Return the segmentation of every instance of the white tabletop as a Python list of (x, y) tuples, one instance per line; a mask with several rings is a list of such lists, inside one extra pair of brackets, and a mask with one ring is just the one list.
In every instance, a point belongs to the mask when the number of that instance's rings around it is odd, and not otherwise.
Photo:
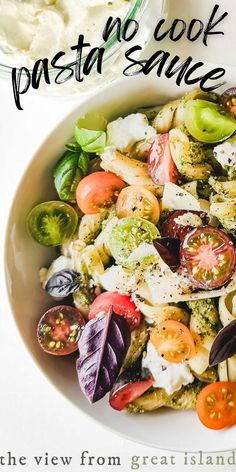
[[(216, 466), (190, 465), (190, 456), (188, 456), (188, 465), (184, 465), (184, 454), (170, 453), (164, 451), (156, 450), (127, 441), (105, 430), (91, 420), (84, 417), (82, 413), (63, 398), (45, 379), (33, 362), (25, 348), (15, 325), (8, 303), (4, 282), (4, 274), (1, 270), (0, 364), (1, 372), (0, 393), (0, 470), (24, 470), (28, 472), (43, 471), (60, 471), (67, 470), (75, 472), (80, 470), (89, 471), (102, 471), (118, 470), (122, 472), (137, 470), (150, 472), (159, 470), (172, 471), (214, 471)], [(0, 143), (1, 169), (0, 173), (1, 191), (0, 195), (1, 223), (0, 237), (2, 249), (6, 223), (12, 198), (21, 177), (34, 151), (59, 120), (81, 100), (79, 96), (71, 100), (55, 99), (29, 94), (24, 98), (24, 111), (17, 111), (13, 99), (10, 83), (0, 81)], [(83, 450), (96, 457), (103, 456), (107, 461), (109, 456), (120, 456), (121, 466), (100, 466), (95, 463), (93, 467), (88, 465), (82, 466), (80, 457)], [(9, 451), (18, 461), (20, 456), (26, 456), (27, 465), (11, 465), (2, 467), (7, 461)], [(59, 458), (59, 466), (53, 465), (50, 461), (51, 456), (72, 456), (70, 466), (63, 466)], [(140, 468), (131, 465), (132, 456), (140, 456)], [(227, 472), (232, 469), (232, 465), (217, 466), (217, 470)], [(156, 459), (151, 463), (152, 456), (156, 456), (163, 462), (162, 466), (155, 465)], [(36, 466), (34, 456), (43, 456), (40, 465)], [(3, 266), (3, 251), (1, 251), (1, 269)], [(149, 456), (143, 461), (147, 464), (141, 465), (143, 456)], [(49, 457), (49, 465), (45, 464), (45, 457)], [(225, 461), (230, 454), (224, 453)], [(196, 461), (201, 459), (196, 455)]]

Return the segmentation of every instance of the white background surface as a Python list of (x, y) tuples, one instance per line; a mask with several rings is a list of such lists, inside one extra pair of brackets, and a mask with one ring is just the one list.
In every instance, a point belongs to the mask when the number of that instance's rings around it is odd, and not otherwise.
[[(168, 453), (148, 448), (125, 440), (99, 427), (68, 402), (52, 387), (35, 366), (17, 332), (8, 303), (4, 283), (4, 275), (1, 269), (0, 293), (0, 409), (0, 456), (5, 456), (9, 450), (17, 457), (26, 456), (27, 466), (0, 466), (0, 470), (24, 470), (28, 472), (43, 471), (60, 471), (67, 470), (75, 472), (80, 471), (118, 470), (124, 472), (131, 470), (131, 456), (174, 456), (175, 465), (166, 465), (160, 466), (152, 464), (140, 466), (140, 471), (201, 471), (226, 471), (235, 470), (235, 466), (225, 465), (224, 467), (207, 465), (183, 466), (184, 455)], [(44, 138), (61, 118), (79, 102), (79, 96), (68, 102), (62, 99), (51, 99), (29, 94), (24, 99), (24, 111), (17, 111), (14, 104), (10, 83), (0, 82), (0, 180), (1, 184), (0, 207), (1, 268), (3, 267), (3, 243), (7, 218), (14, 193), (21, 177), (34, 151)], [(121, 456), (121, 467), (80, 466), (80, 455), (83, 450), (88, 450), (92, 456)], [(33, 456), (44, 456), (47, 451), (50, 456), (72, 456), (71, 466), (36, 466), (33, 460)], [(22, 316), (24, 316), (24, 311), (22, 306)], [(198, 445), (193, 445), (195, 451)], [(229, 455), (224, 453), (225, 459)]]

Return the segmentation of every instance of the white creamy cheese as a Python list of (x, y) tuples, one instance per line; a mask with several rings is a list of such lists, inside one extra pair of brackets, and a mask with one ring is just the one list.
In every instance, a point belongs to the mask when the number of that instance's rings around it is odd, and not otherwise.
[(177, 273), (172, 272), (170, 268), (160, 259), (159, 263), (157, 267), (150, 266), (150, 269), (147, 269), (144, 273), (144, 277), (151, 296), (151, 304), (157, 305), (176, 302), (181, 295), (191, 293), (193, 286), (188, 277)]
[(167, 361), (159, 355), (153, 344), (149, 341), (147, 345), (147, 351), (144, 356), (142, 362), (142, 368), (148, 368), (152, 374), (155, 380), (154, 387), (164, 388), (166, 392), (169, 396), (170, 395), (179, 390), (181, 387), (193, 382), (194, 378), (186, 361), (178, 364), (169, 362)]
[(165, 210), (190, 210), (188, 211), (194, 210), (198, 211), (202, 209), (201, 208), (199, 201), (189, 192), (175, 184), (169, 182), (165, 184), (162, 201), (162, 209)]
[(174, 221), (177, 224), (183, 226), (188, 226), (197, 227), (202, 225), (202, 221), (200, 217), (197, 215), (193, 213), (188, 212), (175, 218)]
[(103, 288), (108, 291), (118, 291), (121, 293), (125, 294), (129, 291), (127, 290), (132, 287), (134, 281), (130, 281), (130, 272), (127, 271), (120, 266), (115, 266), (115, 265), (110, 268), (106, 270), (105, 271), (100, 277), (100, 283)]
[(219, 145), (214, 148), (214, 153), (215, 157), (220, 164), (224, 167), (228, 166), (229, 167), (236, 167), (236, 136), (233, 136), (235, 137), (229, 139), (223, 143)]
[(150, 291), (145, 281), (141, 277), (137, 277), (136, 273), (129, 270), (125, 269), (121, 266), (116, 266), (114, 265), (106, 270), (100, 277), (99, 281), (101, 285), (105, 290), (110, 291), (117, 291), (123, 294), (129, 294), (134, 296), (138, 296), (144, 299), (149, 300), (151, 299)]
[(125, 0), (111, 0), (113, 1), (103, 0), (0, 0), (0, 59), (3, 64), (32, 67), (33, 63), (38, 59), (46, 57), (50, 59), (58, 52), (61, 51), (72, 54), (70, 48), (77, 43), (79, 34), (84, 34), (86, 42), (90, 42), (93, 46), (99, 46), (102, 42), (102, 33), (106, 21), (110, 15), (114, 17), (118, 16), (123, 18), (129, 7), (129, 3)]
[(128, 152), (135, 143), (144, 140), (148, 140), (156, 136), (156, 131), (153, 127), (149, 125), (146, 115), (139, 113), (134, 113), (122, 118), (121, 117), (116, 120), (109, 123), (107, 127), (108, 145), (122, 152)]

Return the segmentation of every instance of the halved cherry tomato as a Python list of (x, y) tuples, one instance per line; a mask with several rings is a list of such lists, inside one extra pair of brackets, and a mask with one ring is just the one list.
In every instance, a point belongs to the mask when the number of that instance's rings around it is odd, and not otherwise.
[(78, 349), (78, 339), (85, 324), (85, 320), (79, 310), (73, 307), (64, 305), (59, 305), (50, 309), (43, 315), (39, 321), (37, 329), (37, 335), (38, 341), (42, 349), (46, 352), (53, 355), (60, 355), (62, 356), (70, 354), (74, 352)]
[(165, 237), (176, 238), (182, 240), (186, 235), (188, 233), (193, 230), (194, 227), (202, 226), (207, 224), (208, 220), (206, 213), (199, 211), (177, 210), (169, 217), (163, 222), (162, 227), (162, 235)]
[(180, 261), (182, 268), (186, 269), (189, 277), (198, 288), (211, 289), (220, 287), (226, 283), (231, 277), (235, 269), (236, 261), (236, 256), (234, 244), (230, 237), (221, 230), (208, 226), (203, 226), (188, 233), (182, 242), (180, 250)]
[(217, 104), (204, 100), (197, 99), (197, 100), (188, 100), (185, 107), (185, 124), (188, 131), (195, 139), (204, 143), (218, 143), (230, 137), (236, 130), (236, 121), (233, 116)]
[(77, 187), (76, 193), (76, 197), (77, 203), (82, 212), (86, 214), (94, 214), (99, 213), (100, 209), (108, 206), (112, 203), (117, 199), (119, 193), (126, 185), (119, 177), (114, 174), (110, 172), (94, 172), (81, 180)]
[(235, 116), (236, 116), (236, 87), (233, 87), (227, 90), (220, 96), (219, 101), (222, 105), (226, 108)]
[(70, 238), (75, 231), (78, 223), (78, 215), (74, 208), (68, 204), (60, 201), (49, 201), (37, 205), (31, 210), (27, 217), (27, 224), (28, 230), (32, 237), (40, 244), (47, 246), (56, 246), (62, 244)]
[(173, 320), (167, 320), (162, 322), (158, 325), (152, 330), (150, 340), (156, 348), (159, 354), (164, 357), (168, 361), (174, 363), (179, 363), (189, 359), (195, 355), (195, 346), (193, 338), (188, 328), (183, 324), (177, 321)]
[(144, 187), (140, 186), (128, 186), (121, 191), (118, 197), (116, 205), (116, 211), (118, 218), (122, 218), (131, 216), (143, 218), (148, 220), (157, 225), (160, 215), (160, 209), (158, 201), (156, 197), (149, 190)]
[(139, 310), (137, 309), (135, 304), (128, 295), (124, 295), (117, 292), (104, 292), (97, 297), (91, 305), (89, 314), (88, 318), (91, 319), (100, 313), (108, 313), (111, 307), (114, 312), (119, 315), (124, 316), (129, 325), (132, 330), (136, 329), (140, 324), (141, 314)]
[(208, 385), (200, 391), (197, 401), (197, 413), (200, 420), (207, 428), (218, 430), (232, 425), (236, 423), (236, 384), (226, 381), (222, 381)]
[(134, 369), (130, 369), (122, 374), (118, 378), (110, 393), (109, 403), (112, 408), (119, 411), (123, 410), (127, 405), (138, 398), (150, 388), (154, 384), (154, 379), (149, 370), (146, 369), (140, 373), (135, 371)]
[(155, 184), (160, 185), (164, 185), (168, 182), (177, 183), (179, 176), (179, 174), (171, 154), (169, 143), (169, 134), (167, 133), (158, 136), (152, 144), (148, 154), (148, 167), (149, 173), (151, 177)]
[(129, 268), (129, 257), (136, 248), (142, 243), (152, 243), (152, 241), (160, 236), (159, 230), (157, 228), (153, 223), (142, 218), (134, 217), (127, 217), (119, 220), (112, 228), (109, 237), (108, 245), (111, 253), (116, 262), (116, 263)]

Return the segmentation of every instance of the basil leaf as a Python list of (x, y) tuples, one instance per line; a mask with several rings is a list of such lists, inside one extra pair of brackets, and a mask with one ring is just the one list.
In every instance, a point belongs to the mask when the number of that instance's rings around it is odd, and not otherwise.
[(104, 131), (99, 131), (91, 130), (84, 128), (80, 128), (80, 127), (76, 125), (74, 135), (77, 142), (81, 147), (84, 151), (91, 153), (99, 153), (99, 154), (103, 152), (106, 144), (106, 132)]
[(175, 238), (164, 237), (162, 238), (158, 238), (154, 240), (153, 241), (154, 246), (162, 259), (170, 268), (174, 273), (178, 268), (180, 264), (179, 255), (180, 243), (179, 239)]
[(77, 144), (79, 143), (66, 143), (65, 146), (66, 149), (71, 151), (73, 152), (77, 152), (82, 148)]
[(234, 320), (223, 328), (218, 334), (215, 339), (211, 348), (209, 359), (209, 365), (213, 366), (220, 363), (236, 354), (236, 320)]
[(52, 296), (58, 298), (63, 298), (75, 292), (80, 288), (81, 282), (81, 275), (75, 271), (70, 269), (66, 269), (55, 273), (46, 283), (45, 290)]
[(108, 314), (101, 317), (97, 317), (89, 321), (86, 325), (79, 340), (78, 344), (80, 355), (76, 365), (80, 385), (83, 392), (90, 402), (93, 403), (101, 399), (105, 394), (111, 390), (118, 376), (121, 367), (129, 347), (131, 337), (130, 328), (125, 318), (110, 311)]
[(54, 182), (58, 195), (61, 200), (73, 202), (76, 201), (76, 189), (78, 184), (83, 177), (87, 175), (89, 167), (89, 156), (80, 149), (76, 151), (66, 151), (61, 158), (57, 164), (54, 171)]

